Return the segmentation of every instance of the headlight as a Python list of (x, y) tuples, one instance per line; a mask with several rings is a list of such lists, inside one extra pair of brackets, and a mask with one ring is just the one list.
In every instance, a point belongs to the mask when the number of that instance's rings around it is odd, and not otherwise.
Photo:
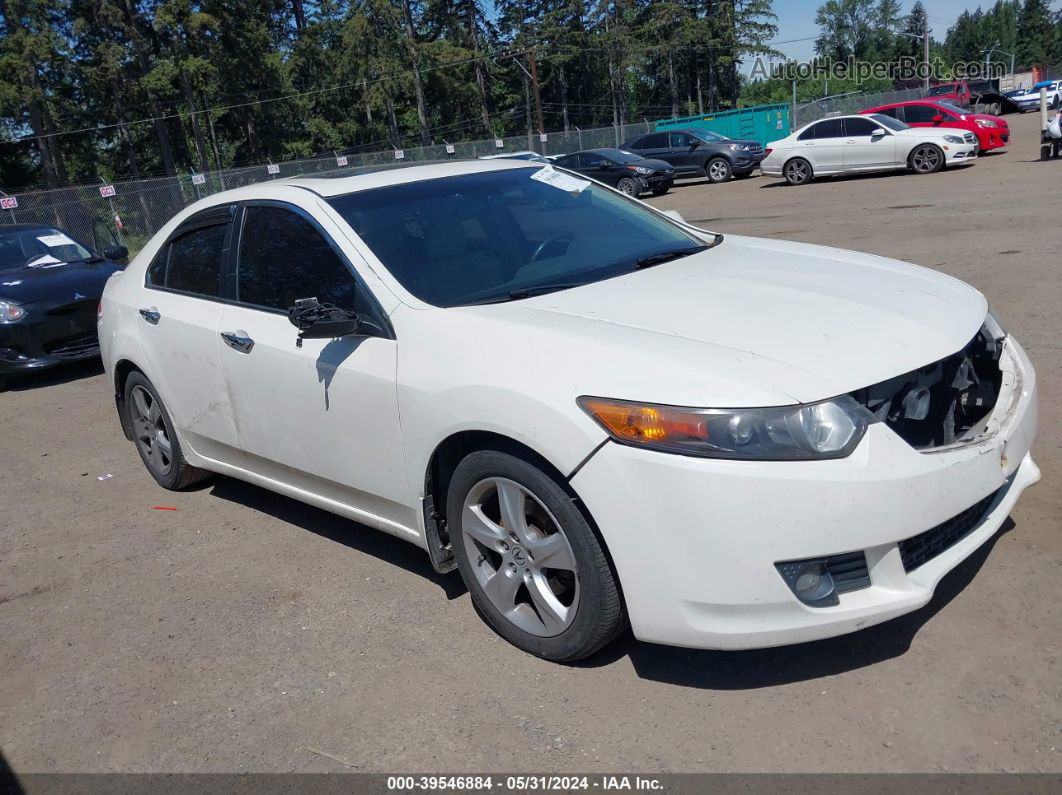
[(944, 138), (945, 141), (953, 144), (960, 144), (964, 143), (964, 139), (961, 137), (953, 135), (945, 135)]
[(0, 300), (0, 323), (12, 323), (20, 320), (27, 314), (21, 306), (5, 300)]
[(875, 418), (849, 395), (818, 403), (770, 408), (732, 409), (698, 409), (646, 404), (583, 396), (577, 403), (619, 443), (685, 455), (734, 460), (810, 460), (842, 458), (852, 453)]
[(636, 166), (635, 170), (638, 174), (647, 175), (653, 174), (656, 170), (648, 167)]
[(751, 147), (749, 145), (739, 144), (728, 144), (728, 148), (734, 151), (749, 151)]
[(994, 310), (990, 306), (987, 315), (984, 325), (984, 328), (993, 340), (1001, 340), (1006, 337), (1006, 333), (1003, 329)]
[(979, 127), (988, 128), (997, 128), (998, 126), (996, 122), (992, 120), (982, 119), (976, 119), (976, 123)]

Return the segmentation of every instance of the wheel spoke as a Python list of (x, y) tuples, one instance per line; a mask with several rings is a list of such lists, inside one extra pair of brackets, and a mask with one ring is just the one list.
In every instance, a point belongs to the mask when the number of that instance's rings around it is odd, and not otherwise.
[(561, 533), (557, 532), (543, 538), (528, 543), (528, 549), (533, 557), (534, 566), (538, 569), (548, 568), (572, 571), (576, 571), (576, 566), (572, 551), (566, 539)]
[(490, 549), (495, 550), (499, 541), (503, 540), (505, 536), (504, 530), (489, 519), (483, 513), (481, 505), (465, 506), (463, 514), (462, 527), (463, 532)]
[(161, 426), (161, 410), (160, 410), (157, 402), (152, 402), (149, 413), (148, 418), (152, 425), (157, 427)]
[(133, 402), (138, 414), (141, 419), (147, 420), (150, 413), (150, 408), (147, 401), (146, 393), (143, 389), (137, 388), (132, 392)]
[(548, 632), (555, 634), (564, 629), (568, 622), (569, 614), (569, 609), (565, 607), (557, 600), (544, 576), (540, 573), (536, 573), (533, 577), (526, 581), (528, 590), (540, 619)]
[(494, 605), (503, 612), (508, 612), (514, 609), (516, 596), (519, 586), (523, 581), (519, 574), (510, 571), (507, 566), (503, 566), (493, 573), (483, 586), (484, 592)]
[(528, 532), (526, 516), (526, 495), (521, 487), (511, 481), (497, 480), (496, 485), (502, 526), (508, 531), (514, 533), (522, 540), (526, 541), (528, 537)]

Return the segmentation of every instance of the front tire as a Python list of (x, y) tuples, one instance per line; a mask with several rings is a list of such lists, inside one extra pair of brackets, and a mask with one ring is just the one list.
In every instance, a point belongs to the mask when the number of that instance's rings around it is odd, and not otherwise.
[(634, 198), (637, 198), (641, 192), (637, 182), (634, 178), (622, 177), (617, 183), (617, 189), (623, 193)]
[(708, 178), (711, 183), (721, 183), (729, 181), (733, 175), (733, 171), (729, 161), (723, 157), (715, 157), (708, 161), (705, 166), (705, 172)]
[(211, 473), (189, 465), (185, 458), (168, 412), (152, 383), (140, 372), (132, 372), (126, 381), (124, 392), (126, 411), (128, 411), (136, 448), (146, 468), (159, 485), (170, 490), (181, 490), (207, 477)]
[(594, 654), (616, 637), (627, 625), (619, 590), (600, 540), (569, 494), (560, 484), (533, 462), (501, 451), (475, 451), (460, 462), (451, 479), (447, 500), (447, 524), (458, 567), (478, 613), (499, 636), (528, 653), (556, 662), (574, 662)]
[(807, 184), (811, 182), (814, 176), (811, 164), (806, 160), (802, 158), (794, 158), (786, 163), (783, 170), (783, 175), (787, 183), (794, 186)]
[(916, 147), (910, 154), (908, 163), (911, 170), (917, 174), (931, 174), (939, 172), (944, 166), (945, 158), (943, 151), (934, 144), (923, 144)]

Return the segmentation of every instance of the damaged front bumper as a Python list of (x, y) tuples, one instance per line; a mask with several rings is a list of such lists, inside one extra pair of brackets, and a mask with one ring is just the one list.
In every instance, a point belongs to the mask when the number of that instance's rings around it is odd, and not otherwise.
[[(992, 412), (973, 433), (933, 450), (916, 450), (883, 422), (873, 423), (855, 453), (846, 459), (806, 462), (758, 462), (699, 459), (606, 443), (570, 481), (603, 533), (622, 583), (634, 634), (644, 640), (691, 647), (729, 649), (783, 645), (848, 633), (912, 611), (928, 603), (939, 580), (996, 533), (1024, 489), (1041, 477), (1029, 452), (1037, 425), (1036, 375), (1020, 344), (1007, 337), (999, 352), (1000, 387)], [(842, 556), (865, 569), (865, 579), (829, 606), (810, 606), (799, 600), (775, 567), (779, 562)]]

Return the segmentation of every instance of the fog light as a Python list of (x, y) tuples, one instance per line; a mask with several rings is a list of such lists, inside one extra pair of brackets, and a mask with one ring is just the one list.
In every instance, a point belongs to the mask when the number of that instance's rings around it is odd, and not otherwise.
[(802, 560), (775, 564), (777, 569), (798, 599), (809, 606), (820, 607), (836, 605), (839, 601), (832, 576), (826, 569), (825, 561), (821, 559)]

